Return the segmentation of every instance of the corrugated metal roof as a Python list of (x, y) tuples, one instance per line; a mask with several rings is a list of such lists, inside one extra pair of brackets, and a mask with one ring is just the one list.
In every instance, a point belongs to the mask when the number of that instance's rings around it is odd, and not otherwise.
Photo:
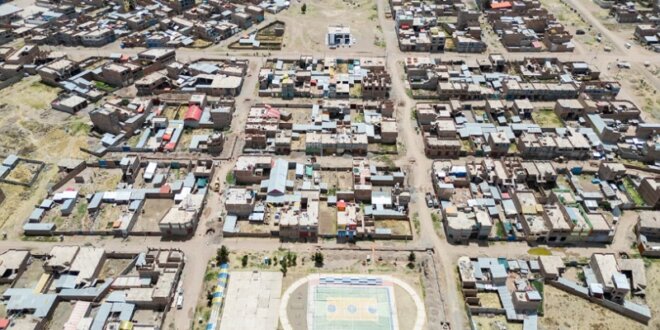
[(223, 226), (223, 232), (230, 233), (235, 233), (239, 231), (237, 227), (236, 226), (238, 218), (234, 215), (227, 215), (225, 218)]
[(501, 301), (503, 309), (505, 309), (506, 316), (507, 320), (513, 320), (517, 319), (517, 315), (514, 308), (511, 294), (505, 284), (497, 287), (497, 291)]
[(286, 186), (288, 167), (288, 162), (282, 159), (277, 159), (271, 171), (270, 176), (268, 182), (267, 195), (280, 195), (285, 194), (286, 190)]
[(525, 317), (523, 321), (523, 330), (536, 330), (538, 327), (538, 317), (536, 314), (532, 314)]

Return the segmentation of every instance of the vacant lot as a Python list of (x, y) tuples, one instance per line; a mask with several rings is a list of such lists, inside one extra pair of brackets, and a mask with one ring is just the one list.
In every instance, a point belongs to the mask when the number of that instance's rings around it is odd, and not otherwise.
[[(384, 52), (382, 45), (382, 30), (378, 24), (375, 0), (327, 0), (325, 1), (306, 1), (306, 13), (302, 15), (301, 10), (302, 3), (293, 2), (290, 8), (276, 15), (277, 19), (285, 22), (286, 26), (283, 50), (289, 52), (300, 52), (304, 54), (313, 51), (328, 51), (330, 56), (333, 51), (341, 51), (353, 53), (370, 52)], [(327, 27), (331, 25), (343, 25), (351, 28), (352, 37), (357, 41), (349, 48), (330, 50), (325, 42)]]
[(641, 329), (647, 328), (642, 324), (581, 298), (564, 292), (546, 284), (544, 292), (544, 309), (545, 313), (544, 317), (539, 318), (540, 328), (551, 329)]
[(0, 133), (0, 154), (13, 154), (46, 162), (47, 166), (32, 187), (28, 188), (4, 184), (0, 184), (0, 188), (6, 194), (6, 199), (0, 208), (0, 225), (11, 237), (20, 233), (20, 227), (16, 224), (21, 224), (32, 210), (33, 205), (38, 204), (45, 196), (48, 185), (54, 178), (57, 171), (55, 165), (63, 156), (84, 159), (89, 157), (78, 148), (88, 145), (88, 117), (86, 113), (82, 113), (72, 116), (50, 109), (50, 102), (56, 97), (59, 90), (39, 83), (39, 77), (28, 77), (13, 86), (0, 90)]
[(540, 110), (532, 112), (532, 117), (535, 123), (542, 127), (549, 127), (556, 128), (564, 126), (560, 118), (556, 115), (552, 109), (540, 109)]

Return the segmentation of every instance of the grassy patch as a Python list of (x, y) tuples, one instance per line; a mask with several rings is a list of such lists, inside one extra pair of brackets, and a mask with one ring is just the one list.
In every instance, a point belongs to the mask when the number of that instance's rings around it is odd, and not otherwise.
[(628, 159), (620, 158), (622, 159), (619, 159), (620, 162), (626, 165), (636, 166), (642, 168), (646, 168), (647, 166), (646, 164), (638, 160)]
[(474, 148), (470, 140), (461, 139), (460, 141), (461, 143), (461, 150), (467, 152), (467, 153), (471, 153), (474, 152)]
[(419, 235), (420, 233), (420, 226), (419, 215), (416, 211), (413, 215), (412, 219), (414, 228), (416, 233)]
[(380, 152), (385, 153), (394, 153), (398, 150), (397, 149), (396, 145), (382, 144), (378, 146), (380, 147), (379, 148)]
[(441, 238), (443, 237), (442, 232), (442, 223), (440, 218), (436, 213), (432, 213), (431, 216), (433, 224), (434, 230), (435, 230), (437, 235)]
[(361, 98), (363, 93), (362, 90), (362, 85), (360, 84), (356, 84), (352, 87), (350, 87), (349, 92), (349, 97), (354, 98)]
[(509, 147), (508, 152), (510, 154), (514, 154), (519, 152), (519, 150), (516, 143), (511, 143)]
[(106, 92), (110, 92), (114, 91), (114, 88), (106, 83), (105, 83), (101, 81), (95, 81), (94, 84), (96, 88), (102, 91)]
[(645, 205), (645, 203), (643, 199), (635, 187), (633, 183), (630, 179), (631, 178), (626, 177), (623, 181), (623, 184), (626, 190), (626, 191), (637, 207), (640, 207)]
[(506, 236), (505, 228), (504, 227), (501, 221), (497, 221), (496, 226), (496, 235), (501, 238), (505, 238)]
[(232, 171), (229, 171), (226, 175), (226, 183), (230, 185), (234, 184), (235, 182), (235, 178)]
[(395, 164), (393, 160), (387, 155), (382, 155), (380, 156), (374, 158), (374, 159), (381, 162), (385, 163), (385, 165), (389, 168), (395, 168)]
[(548, 256), (552, 255), (551, 251), (546, 248), (540, 247), (536, 247), (528, 250), (528, 254), (530, 255), (543, 256)]
[(544, 286), (543, 282), (536, 280), (532, 281), (531, 282), (531, 283), (539, 293), (541, 297), (541, 303), (538, 308), (537, 310), (538, 314), (543, 315), (543, 310), (544, 290)]
[(564, 126), (560, 118), (556, 115), (552, 109), (540, 109), (540, 110), (532, 112), (532, 117), (535, 123), (542, 127), (549, 127), (556, 128)]
[(71, 134), (72, 135), (86, 135), (90, 132), (92, 127), (88, 124), (86, 122), (80, 121), (75, 121), (69, 124), (69, 130)]

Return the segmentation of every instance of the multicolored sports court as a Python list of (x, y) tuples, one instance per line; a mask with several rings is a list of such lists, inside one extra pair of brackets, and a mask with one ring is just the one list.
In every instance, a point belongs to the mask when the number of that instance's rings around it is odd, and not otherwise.
[(389, 282), (378, 276), (349, 276), (334, 275), (319, 277), (309, 281), (308, 299), (307, 322), (309, 330), (399, 330), (397, 318), (393, 283)]

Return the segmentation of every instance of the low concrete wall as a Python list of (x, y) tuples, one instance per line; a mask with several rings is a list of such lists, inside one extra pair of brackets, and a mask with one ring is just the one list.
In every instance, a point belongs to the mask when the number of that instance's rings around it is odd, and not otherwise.
[(574, 289), (559, 282), (555, 281), (549, 281), (548, 283), (553, 286), (561, 290), (588, 300), (591, 302), (598, 304), (613, 311), (647, 325), (651, 318), (644, 315), (639, 314), (632, 310), (624, 307), (624, 306), (611, 301), (590, 296)]
[(83, 165), (76, 168), (63, 177), (62, 179), (49, 188), (49, 195), (63, 186), (70, 180), (72, 179), (80, 173), (86, 168), (88, 167), (87, 162), (82, 162)]
[(504, 315), (506, 310), (498, 308), (478, 307), (472, 306), (468, 306), (468, 307), (473, 315), (483, 314), (487, 314)]
[(23, 76), (23, 75), (22, 71), (21, 73), (8, 79), (1, 82), (0, 83), (0, 89), (3, 89), (8, 87), (22, 80)]
[(240, 237), (261, 238), (270, 238), (272, 234), (268, 233), (249, 233), (239, 232), (233, 233), (223, 232), (223, 237)]

